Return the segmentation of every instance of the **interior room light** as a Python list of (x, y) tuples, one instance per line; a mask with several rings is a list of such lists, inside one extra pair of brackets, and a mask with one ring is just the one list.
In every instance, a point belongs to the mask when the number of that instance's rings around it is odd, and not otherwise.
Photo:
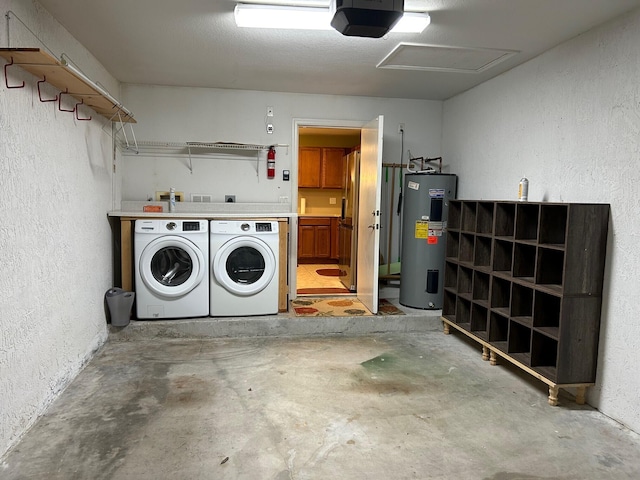
[[(333, 30), (330, 24), (331, 18), (328, 8), (254, 4), (248, 4), (238, 3), (234, 10), (235, 22), (238, 27), (286, 29), (319, 30)], [(390, 33), (420, 33), (430, 24), (430, 15), (425, 12), (406, 12)]]
[(236, 5), (234, 12), (237, 27), (262, 28), (287, 29), (320, 30), (331, 30), (329, 8), (304, 7), (272, 5), (254, 4), (240, 4)]

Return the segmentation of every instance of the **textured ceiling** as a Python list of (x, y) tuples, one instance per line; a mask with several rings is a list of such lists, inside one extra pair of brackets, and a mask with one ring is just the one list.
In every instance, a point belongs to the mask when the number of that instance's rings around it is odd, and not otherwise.
[[(126, 83), (207, 87), (287, 92), (443, 100), (460, 93), (608, 20), (640, 6), (639, 0), (405, 0), (405, 9), (429, 11), (432, 24), (421, 34), (390, 34), (381, 39), (345, 37), (334, 31), (312, 31), (257, 29), (241, 29), (234, 26), (233, 11), (235, 0), (38, 0), (41, 4), (119, 80)], [(508, 50), (517, 52), (477, 73), (379, 68), (375, 67), (402, 42), (437, 47), (459, 47), (450, 50), (457, 55), (462, 51)], [(328, 5), (328, 1), (257, 2), (248, 0), (244, 3), (287, 3)], [(445, 51), (437, 51), (438, 61), (452, 63), (461, 59), (447, 59)], [(479, 60), (470, 57), (465, 60), (472, 65)]]

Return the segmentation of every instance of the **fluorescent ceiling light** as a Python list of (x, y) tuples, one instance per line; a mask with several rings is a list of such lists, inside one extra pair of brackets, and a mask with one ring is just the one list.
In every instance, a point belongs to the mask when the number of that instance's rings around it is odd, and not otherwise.
[[(305, 7), (256, 4), (246, 4), (238, 3), (233, 11), (237, 27), (286, 29), (321, 30), (333, 30), (330, 24), (331, 18), (328, 8)], [(416, 12), (406, 12), (390, 33), (420, 33), (430, 24), (430, 17), (428, 13)]]

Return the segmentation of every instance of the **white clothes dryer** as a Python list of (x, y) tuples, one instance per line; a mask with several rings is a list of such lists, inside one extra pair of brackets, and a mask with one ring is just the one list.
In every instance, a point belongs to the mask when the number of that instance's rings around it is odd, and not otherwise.
[(279, 245), (278, 222), (250, 220), (242, 221), (214, 221), (210, 224), (210, 244), (211, 266), (210, 291), (210, 316), (242, 316), (276, 314), (278, 310), (279, 276)]
[(136, 220), (134, 234), (135, 279), (136, 293), (136, 310), (138, 319), (186, 318), (209, 315), (209, 278), (208, 269), (209, 259), (208, 220), (192, 220), (164, 219), (162, 220)]

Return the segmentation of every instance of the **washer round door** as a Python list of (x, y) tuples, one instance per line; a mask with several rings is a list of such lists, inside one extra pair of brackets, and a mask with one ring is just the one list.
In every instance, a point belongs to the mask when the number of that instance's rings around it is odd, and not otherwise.
[(206, 266), (204, 256), (200, 249), (190, 241), (184, 238), (176, 236), (165, 236), (156, 239), (149, 243), (142, 252), (138, 266), (142, 280), (153, 293), (166, 297), (179, 297), (184, 296), (200, 284), (205, 277)]
[(243, 296), (249, 296), (258, 293), (268, 286), (273, 278), (276, 271), (276, 259), (274, 254), (267, 244), (258, 238), (250, 237), (235, 237), (223, 244), (216, 253), (212, 263), (213, 276), (228, 291)]

